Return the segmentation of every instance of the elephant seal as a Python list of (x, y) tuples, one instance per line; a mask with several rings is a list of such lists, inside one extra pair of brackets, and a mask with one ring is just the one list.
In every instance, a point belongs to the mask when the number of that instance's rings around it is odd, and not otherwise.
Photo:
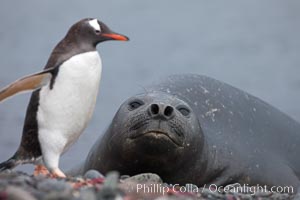
[(253, 185), (280, 186), (291, 186), (297, 189), (299, 185), (300, 169), (300, 124), (274, 107), (259, 99), (243, 91), (222, 82), (205, 76), (191, 74), (170, 76), (158, 83), (146, 87), (144, 92), (131, 97), (121, 105), (105, 133), (92, 148), (81, 170), (82, 173), (90, 169), (96, 169), (103, 173), (113, 170), (117, 170), (122, 174), (132, 175), (144, 172), (158, 173), (165, 182), (176, 184), (192, 183), (201, 186), (208, 184), (215, 184), (219, 186), (223, 186), (234, 183)]

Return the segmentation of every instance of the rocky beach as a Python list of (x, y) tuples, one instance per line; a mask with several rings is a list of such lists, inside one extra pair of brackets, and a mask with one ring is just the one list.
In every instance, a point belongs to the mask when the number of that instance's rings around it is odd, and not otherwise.
[[(195, 199), (208, 200), (218, 199), (229, 200), (246, 200), (257, 199), (261, 200), (272, 199), (284, 200), (289, 199), (299, 199), (297, 195), (273, 193), (269, 192), (245, 193), (233, 192), (235, 191), (219, 192), (215, 191), (216, 188), (199, 188), (195, 185), (189, 184), (182, 186), (164, 183), (158, 175), (149, 173), (141, 174), (130, 177), (128, 176), (121, 176), (116, 172), (111, 172), (104, 176), (96, 170), (91, 170), (81, 177), (69, 177), (65, 179), (59, 179), (47, 177), (43, 175), (35, 176), (29, 175), (25, 173), (17, 171), (10, 171), (8, 170), (0, 174), (0, 200), (4, 200), (8, 199), (13, 200), (52, 200), (56, 199), (69, 200), (82, 200), (86, 199), (93, 200), (103, 199), (104, 200), (115, 199), (138, 200), (136, 199), (151, 200), (191, 200)], [(232, 188), (236, 187), (233, 184)]]

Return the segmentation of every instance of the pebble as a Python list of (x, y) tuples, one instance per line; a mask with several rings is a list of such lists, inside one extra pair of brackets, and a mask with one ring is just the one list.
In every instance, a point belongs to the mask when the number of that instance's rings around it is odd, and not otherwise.
[(64, 191), (68, 191), (72, 189), (71, 185), (67, 183), (63, 180), (49, 179), (44, 179), (43, 181), (37, 184), (37, 189), (44, 192), (56, 191), (60, 192)]
[(120, 178), (120, 180), (124, 180), (128, 178), (130, 178), (130, 176), (128, 175), (121, 175)]
[(104, 200), (110, 200), (119, 199), (123, 199), (124, 194), (123, 193), (119, 188), (118, 186), (119, 180), (119, 173), (114, 171), (113, 172), (109, 172), (106, 176), (106, 179), (101, 189), (97, 194), (97, 199)]
[(262, 192), (258, 191), (252, 196), (257, 197), (269, 197), (273, 194), (270, 192)]
[(61, 192), (53, 191), (51, 192), (46, 194), (44, 198), (42, 199), (45, 200), (70, 200), (74, 199), (73, 195), (69, 192)]
[(20, 186), (24, 186), (23, 187), (28, 184), (31, 185), (29, 184), (33, 184), (33, 181), (31, 177), (23, 175), (19, 175), (21, 176), (16, 176), (11, 182), (12, 184)]
[(95, 190), (91, 188), (87, 188), (80, 190), (80, 198), (78, 199), (87, 200), (96, 200)]
[(104, 177), (101, 173), (96, 170), (88, 170), (84, 175), (83, 177), (87, 179), (104, 178)]
[(146, 183), (155, 183), (159, 184), (164, 182), (162, 180), (157, 174), (149, 173), (142, 173), (144, 174), (139, 174), (128, 178), (124, 180), (125, 184), (127, 182)]
[(8, 186), (5, 191), (6, 195), (7, 195), (7, 199), (12, 200), (36, 200), (36, 198), (34, 197), (29, 193), (23, 189), (19, 187), (13, 186)]

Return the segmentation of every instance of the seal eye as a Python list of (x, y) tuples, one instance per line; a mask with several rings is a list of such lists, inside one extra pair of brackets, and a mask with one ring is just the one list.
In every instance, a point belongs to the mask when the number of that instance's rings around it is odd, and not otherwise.
[(190, 111), (187, 107), (183, 106), (179, 106), (178, 108), (177, 106), (177, 110), (184, 116), (189, 116), (190, 112)]
[(138, 100), (135, 100), (129, 103), (129, 110), (131, 110), (131, 111), (136, 109), (143, 105), (144, 103), (142, 101)]

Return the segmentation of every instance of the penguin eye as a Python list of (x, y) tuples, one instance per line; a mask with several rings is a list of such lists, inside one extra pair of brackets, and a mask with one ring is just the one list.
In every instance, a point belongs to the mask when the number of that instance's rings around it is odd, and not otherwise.
[(190, 109), (185, 106), (181, 106), (177, 107), (177, 110), (184, 116), (189, 116), (190, 112)]
[(135, 101), (131, 101), (129, 104), (129, 105), (128, 109), (131, 111), (134, 110), (138, 108), (144, 104), (145, 103), (140, 100), (133, 100)]
[(95, 33), (98, 34), (101, 32), (99, 30), (95, 30)]

